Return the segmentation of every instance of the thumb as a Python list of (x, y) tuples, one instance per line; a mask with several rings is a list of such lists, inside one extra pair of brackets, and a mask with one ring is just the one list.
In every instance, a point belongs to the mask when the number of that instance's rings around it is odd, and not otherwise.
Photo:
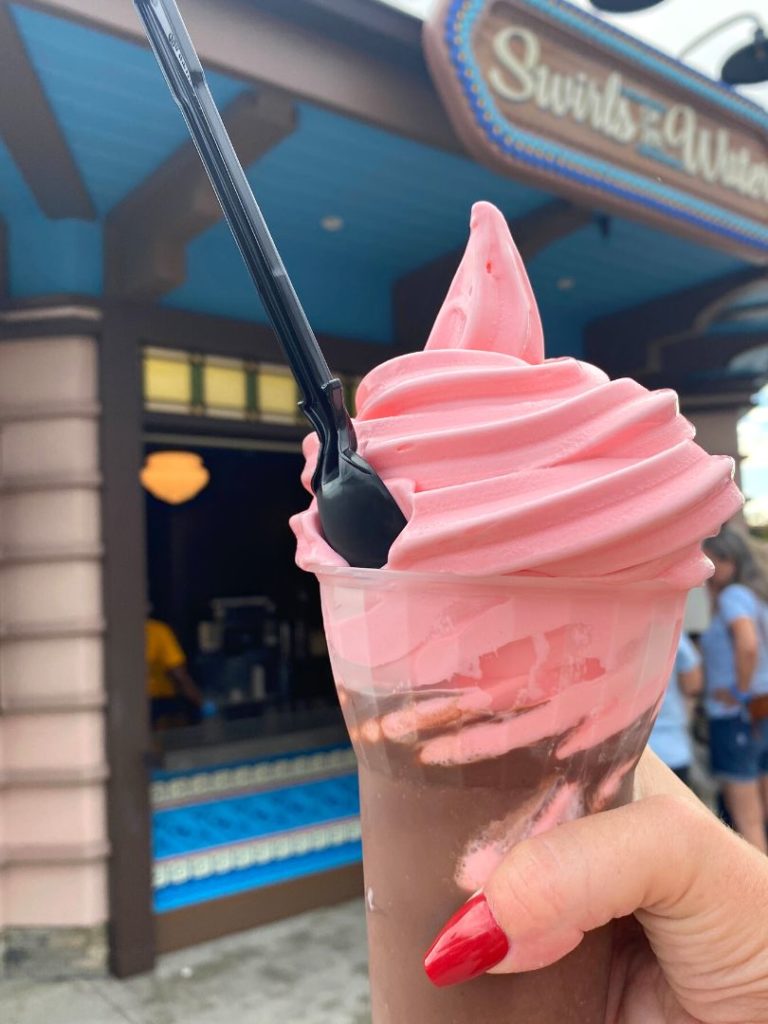
[[(534, 970), (549, 965), (573, 950), (581, 941), (585, 933), (620, 918), (647, 910), (649, 925), (668, 916), (670, 921), (694, 915), (705, 908), (691, 905), (690, 892), (701, 866), (702, 833), (710, 827), (708, 812), (692, 807), (689, 801), (667, 794), (655, 795), (636, 803), (564, 825), (516, 847), (490, 878), (484, 891), (490, 911), (509, 940), (509, 950), (495, 970), (500, 973)], [(713, 819), (710, 824), (719, 831), (720, 826)]]
[(424, 960), (427, 973), (436, 984), (451, 984), (490, 970), (496, 973), (529, 971), (550, 965), (574, 949), (588, 931), (635, 912), (673, 988), (683, 990), (705, 984), (708, 975), (726, 970), (736, 948), (741, 966), (753, 954), (766, 974), (764, 927), (754, 928), (754, 939), (740, 934), (746, 922), (768, 915), (768, 861), (725, 828), (669, 774), (657, 793), (632, 804), (563, 825), (514, 847), (488, 881), (483, 893), (471, 899), (443, 929)]

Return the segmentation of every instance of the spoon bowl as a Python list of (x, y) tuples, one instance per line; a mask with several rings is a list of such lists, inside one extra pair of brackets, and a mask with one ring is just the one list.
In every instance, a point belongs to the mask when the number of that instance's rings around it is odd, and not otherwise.
[(390, 492), (368, 462), (358, 453), (355, 431), (343, 402), (341, 382), (335, 381), (325, 392), (335, 427), (325, 440), (320, 430), (321, 441), (316, 469), (312, 479), (312, 487), (317, 499), (319, 516), (325, 538), (333, 549), (342, 555), (351, 566), (363, 568), (380, 568), (386, 564), (390, 547), (405, 526), (406, 519)]
[(133, 0), (170, 90), (182, 113), (237, 244), (266, 309), (302, 394), (300, 405), (320, 437), (320, 451), (313, 485), (325, 539), (352, 567), (379, 568), (386, 564), (389, 548), (407, 521), (375, 469), (357, 453), (356, 435), (344, 403), (341, 382), (331, 374), (256, 201), (204, 76), (203, 68), (174, 0)]

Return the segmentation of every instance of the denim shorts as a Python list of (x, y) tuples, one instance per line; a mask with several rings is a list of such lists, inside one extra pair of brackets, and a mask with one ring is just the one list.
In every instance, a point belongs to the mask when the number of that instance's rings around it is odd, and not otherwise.
[(744, 782), (757, 780), (760, 775), (768, 774), (768, 719), (764, 719), (753, 725), (745, 711), (736, 716), (727, 718), (712, 718), (709, 722), (709, 735), (710, 761), (712, 774), (721, 781)]

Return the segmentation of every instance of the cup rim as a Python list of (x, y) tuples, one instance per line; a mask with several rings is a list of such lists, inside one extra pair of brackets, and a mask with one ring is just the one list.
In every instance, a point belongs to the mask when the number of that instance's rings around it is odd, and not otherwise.
[(306, 570), (312, 573), (321, 581), (345, 582), (369, 589), (386, 587), (424, 585), (455, 588), (470, 586), (482, 586), (510, 590), (553, 591), (574, 590), (608, 594), (618, 591), (625, 593), (651, 593), (670, 596), (675, 595), (686, 596), (690, 588), (680, 588), (664, 580), (636, 581), (624, 581), (581, 578), (514, 575), (474, 576), (451, 573), (430, 573), (385, 569), (366, 569), (347, 566), (333, 566), (311, 563), (306, 566)]

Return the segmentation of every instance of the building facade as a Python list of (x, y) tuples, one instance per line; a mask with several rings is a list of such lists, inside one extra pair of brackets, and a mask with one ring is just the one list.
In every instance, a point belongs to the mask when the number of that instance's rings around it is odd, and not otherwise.
[[(112, 971), (121, 977), (151, 968), (158, 952), (356, 894), (362, 886), (354, 766), (323, 666), (316, 608), (292, 570), (284, 511), (295, 507), (302, 426), (291, 379), (130, 6), (118, 0), (0, 1), (0, 933), (8, 973), (58, 974)], [(472, 201), (490, 198), (506, 213), (541, 304), (550, 355), (574, 354), (653, 386), (675, 386), (707, 449), (737, 455), (735, 423), (762, 379), (747, 357), (768, 345), (768, 191), (767, 114), (560, 1), (514, 0), (509, 24), (487, 24), (489, 4), (441, 4), (429, 26), (425, 59), (419, 21), (371, 1), (188, 0), (183, 6), (218, 102), (330, 364), (350, 386), (380, 361), (421, 346), (457, 263)], [(732, 141), (733, 174), (690, 172), (672, 143), (650, 155), (614, 137), (552, 112), (552, 101), (525, 90), (539, 68), (592, 86), (605, 105), (614, 91), (650, 139), (653, 110), (685, 109), (672, 124)], [(148, 598), (171, 620), (222, 712), (215, 721), (151, 736), (147, 711), (144, 629)], [(180, 448), (200, 453), (212, 470), (209, 490), (180, 511), (146, 497), (138, 478), (147, 455)], [(486, 92), (499, 51), (504, 55), (501, 101), (492, 110), (469, 101)], [(659, 174), (660, 152), (679, 162), (670, 175)], [(209, 560), (229, 567), (223, 577), (201, 572)], [(238, 561), (255, 580), (247, 590)]]

